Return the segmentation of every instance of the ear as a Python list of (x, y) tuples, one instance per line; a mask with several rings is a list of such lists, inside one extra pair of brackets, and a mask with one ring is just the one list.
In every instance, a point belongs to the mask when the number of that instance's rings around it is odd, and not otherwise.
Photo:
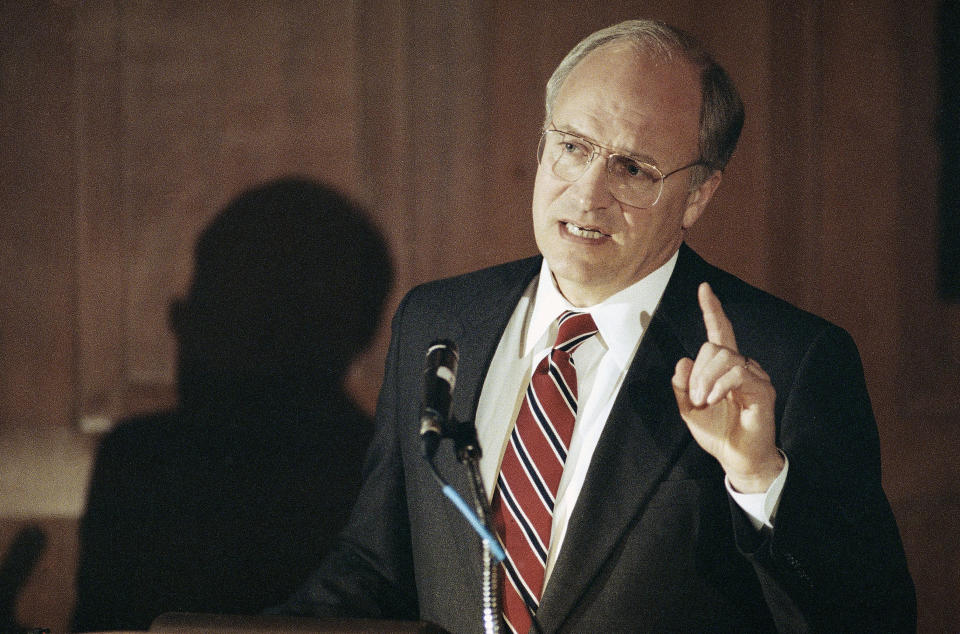
[(699, 187), (689, 193), (683, 217), (682, 225), (684, 229), (690, 229), (699, 219), (702, 215), (708, 203), (719, 186), (722, 179), (722, 172), (716, 169)]

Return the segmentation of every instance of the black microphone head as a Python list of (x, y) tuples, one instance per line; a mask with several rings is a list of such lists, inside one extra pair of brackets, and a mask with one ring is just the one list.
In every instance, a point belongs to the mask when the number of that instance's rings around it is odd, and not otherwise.
[(451, 341), (444, 339), (433, 340), (428, 347), (426, 355), (426, 365), (427, 369), (443, 366), (449, 368), (454, 375), (456, 374), (458, 359), (457, 345)]
[(423, 397), (420, 413), (420, 433), (424, 455), (428, 458), (432, 458), (440, 439), (446, 435), (445, 428), (449, 414), (457, 370), (458, 358), (455, 344), (447, 340), (436, 340), (428, 347), (424, 374)]

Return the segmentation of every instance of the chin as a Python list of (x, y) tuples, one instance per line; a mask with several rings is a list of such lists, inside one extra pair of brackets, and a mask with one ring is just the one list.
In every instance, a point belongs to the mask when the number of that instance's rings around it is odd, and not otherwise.
[(606, 278), (595, 270), (576, 265), (571, 265), (562, 263), (556, 267), (550, 262), (552, 272), (559, 286), (563, 289), (576, 289), (580, 294), (584, 294), (584, 290), (592, 292), (606, 285), (602, 281)]

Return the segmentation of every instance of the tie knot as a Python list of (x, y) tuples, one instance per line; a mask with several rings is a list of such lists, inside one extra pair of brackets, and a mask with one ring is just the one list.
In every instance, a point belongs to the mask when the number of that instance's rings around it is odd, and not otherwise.
[(571, 353), (582, 343), (599, 331), (592, 317), (589, 313), (570, 311), (565, 311), (558, 319), (559, 328), (554, 348)]

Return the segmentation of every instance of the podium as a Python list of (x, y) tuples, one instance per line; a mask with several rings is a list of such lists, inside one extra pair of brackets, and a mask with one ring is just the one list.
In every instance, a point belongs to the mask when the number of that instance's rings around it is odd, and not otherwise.
[(446, 634), (445, 630), (433, 624), (424, 622), (363, 619), (310, 618), (282, 616), (256, 616), (188, 613), (165, 613), (154, 619), (148, 632), (160, 634), (360, 634)]

